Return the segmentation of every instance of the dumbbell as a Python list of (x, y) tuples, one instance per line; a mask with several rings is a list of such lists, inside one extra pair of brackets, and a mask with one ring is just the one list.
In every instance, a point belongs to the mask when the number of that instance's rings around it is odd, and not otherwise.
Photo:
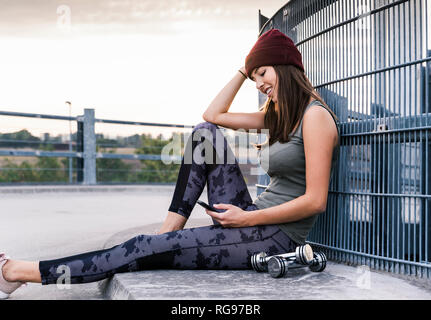
[[(291, 261), (303, 265), (309, 265), (313, 258), (313, 250), (309, 244), (305, 244), (296, 248), (295, 252), (276, 255), (274, 256), (280, 257), (287, 261)], [(258, 272), (268, 272), (268, 262), (272, 256), (268, 256), (265, 252), (261, 252), (251, 256), (251, 264), (253, 269)]]
[[(297, 268), (306, 266), (304, 264), (299, 264), (294, 261), (286, 259), (280, 256), (273, 256), (269, 259), (267, 268), (269, 273), (271, 277), (276, 278), (283, 277), (287, 272), (289, 268)], [(326, 264), (327, 260), (326, 255), (322, 252), (313, 252), (314, 257), (311, 261), (308, 266), (311, 272), (321, 272), (326, 268)]]

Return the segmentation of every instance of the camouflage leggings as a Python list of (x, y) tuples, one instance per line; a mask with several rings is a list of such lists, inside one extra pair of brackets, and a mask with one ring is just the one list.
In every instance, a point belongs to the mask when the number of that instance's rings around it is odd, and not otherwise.
[[(43, 284), (55, 284), (68, 268), (71, 283), (84, 283), (102, 280), (117, 273), (154, 269), (251, 269), (250, 256), (254, 253), (262, 251), (272, 254), (295, 251), (296, 244), (276, 225), (270, 225), (236, 228), (225, 228), (214, 221), (215, 225), (169, 232), (159, 235), (139, 235), (123, 243), (107, 249), (89, 252), (59, 259), (40, 261), (39, 268)], [(217, 203), (229, 203), (248, 211), (259, 209), (253, 203), (236, 159), (233, 157), (234, 163), (228, 162), (227, 157), (233, 155), (224, 136), (216, 135), (221, 133), (217, 126), (208, 122), (202, 122), (193, 129), (193, 136), (199, 129), (212, 134), (212, 138), (222, 137), (223, 144), (222, 148), (215, 150), (215, 140), (210, 144), (214, 151), (211, 156), (207, 149), (197, 149), (200, 144), (211, 142), (211, 137), (195, 141), (190, 137), (185, 152), (198, 150), (193, 156), (193, 161), (188, 164), (183, 157), (175, 190), (169, 210), (188, 218), (196, 202), (207, 183), (208, 199), (210, 205)], [(205, 157), (205, 161), (195, 161), (195, 155), (201, 151), (201, 156)], [(223, 155), (223, 163), (217, 162), (216, 158)]]

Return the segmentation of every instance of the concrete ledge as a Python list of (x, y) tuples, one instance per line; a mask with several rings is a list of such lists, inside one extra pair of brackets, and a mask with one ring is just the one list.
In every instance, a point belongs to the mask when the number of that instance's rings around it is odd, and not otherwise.
[(116, 300), (130, 299), (135, 300), (193, 300), (197, 299), (212, 300), (233, 300), (237, 299), (246, 300), (354, 300), (377, 300), (386, 299), (395, 300), (414, 299), (427, 300), (431, 299), (431, 291), (414, 286), (403, 280), (394, 278), (390, 276), (371, 272), (369, 284), (365, 281), (364, 273), (358, 274), (356, 268), (329, 262), (327, 268), (321, 273), (311, 272), (308, 268), (294, 269), (290, 270), (285, 278), (274, 279), (265, 273), (257, 273), (252, 270), (237, 271), (201, 270), (155, 270), (121, 274), (117, 274), (103, 284), (102, 291), (106, 298)]
[[(112, 278), (99, 282), (99, 288), (107, 299), (120, 300), (128, 299), (135, 300), (233, 300), (237, 299), (246, 300), (345, 300), (365, 299), (378, 300), (384, 299), (397, 300), (411, 299), (422, 300), (431, 300), (431, 288), (426, 281), (413, 281), (394, 276), (392, 274), (379, 271), (372, 271), (365, 267), (355, 267), (328, 261), (326, 269), (321, 273), (312, 272), (307, 268), (291, 269), (284, 278), (275, 279), (266, 273), (258, 273), (252, 270), (152, 270), (137, 272), (116, 274)], [(125, 241), (138, 234), (152, 234), (161, 224), (154, 224), (143, 227), (126, 230), (116, 234), (106, 241), (104, 247), (106, 248)], [(193, 227), (208, 224), (208, 220), (196, 220), (188, 220), (186, 227)]]

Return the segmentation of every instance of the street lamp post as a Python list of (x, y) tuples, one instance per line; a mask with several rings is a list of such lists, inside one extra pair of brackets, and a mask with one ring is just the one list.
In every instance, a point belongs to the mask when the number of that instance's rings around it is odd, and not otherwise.
[[(72, 159), (73, 158), (69, 157), (69, 183), (72, 184), (73, 182), (73, 178), (72, 163)], [(72, 152), (72, 134), (71, 121), (69, 118), (69, 152)], [(69, 117), (71, 117), (71, 102), (69, 101), (64, 102), (68, 105), (69, 109)]]

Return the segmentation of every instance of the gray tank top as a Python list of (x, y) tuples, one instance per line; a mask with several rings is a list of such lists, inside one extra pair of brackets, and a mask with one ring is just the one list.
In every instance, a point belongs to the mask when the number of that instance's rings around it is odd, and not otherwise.
[[(278, 205), (294, 199), (304, 194), (306, 189), (305, 162), (304, 148), (302, 134), (302, 119), (294, 133), (290, 135), (291, 140), (287, 143), (279, 143), (278, 141), (269, 146), (267, 144), (258, 151), (258, 160), (262, 168), (270, 177), (270, 182), (266, 189), (257, 197), (253, 203), (260, 209)], [(317, 219), (318, 215), (313, 216), (293, 222), (279, 224), (280, 229), (284, 232), (294, 241), (299, 244), (304, 244), (309, 232)], [(332, 181), (333, 169), (338, 159), (339, 151), (339, 142), (333, 152), (330, 177)], [(318, 100), (313, 100), (305, 109), (304, 114), (313, 105), (319, 105), (327, 109)], [(333, 117), (337, 126), (338, 134), (340, 134), (338, 121)]]

